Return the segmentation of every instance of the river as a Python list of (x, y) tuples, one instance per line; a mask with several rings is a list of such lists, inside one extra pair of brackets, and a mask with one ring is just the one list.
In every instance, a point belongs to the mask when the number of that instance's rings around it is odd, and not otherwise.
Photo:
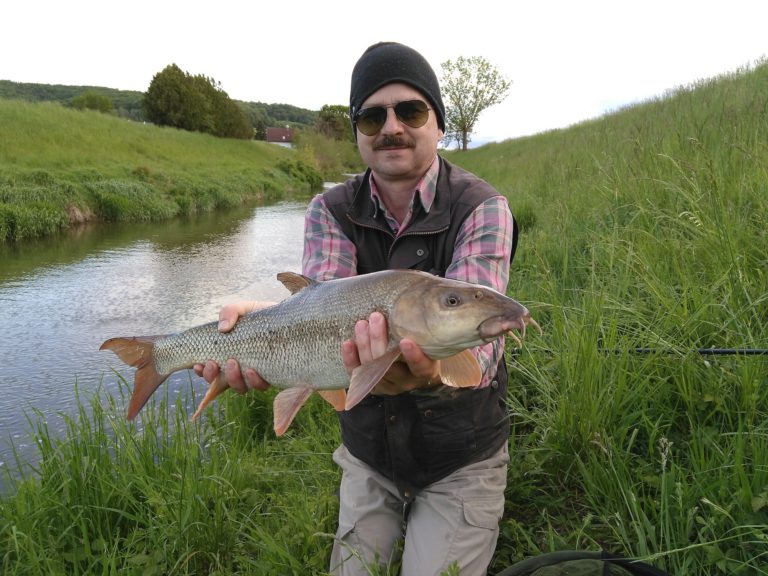
[[(170, 333), (215, 319), (222, 305), (237, 300), (281, 300), (289, 294), (275, 278), (279, 271), (301, 271), (305, 202), (283, 202), (275, 204), (159, 223), (96, 225), (80, 228), (54, 239), (0, 246), (0, 382), (4, 391), (0, 397), (0, 485), (3, 468), (14, 469), (13, 445), (24, 460), (34, 461), (36, 453), (27, 417), (44, 417), (53, 436), (62, 433), (65, 417), (77, 414), (76, 387), (84, 404), (102, 386), (106, 393), (118, 392), (118, 373), (133, 383), (133, 369), (124, 366), (111, 352), (99, 351), (100, 344), (110, 337)], [(172, 377), (171, 386), (190, 385), (202, 391), (206, 383), (189, 370)]]

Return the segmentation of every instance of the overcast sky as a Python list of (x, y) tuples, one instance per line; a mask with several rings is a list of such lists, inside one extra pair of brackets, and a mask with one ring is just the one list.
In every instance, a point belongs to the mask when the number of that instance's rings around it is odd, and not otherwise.
[(768, 55), (768, 0), (612, 0), (465, 0), (461, 1), (397, 0), (377, 2), (329, 0), (185, 0), (139, 0), (116, 2), (109, 0), (4, 0), (0, 6), (0, 79), (47, 84), (90, 85), (145, 91), (154, 75), (172, 62), (188, 72), (213, 77), (233, 99), (289, 104), (318, 111), (325, 104), (348, 104), (350, 70), (367, 45), (384, 40), (401, 41), (421, 51), (439, 75), (441, 62), (459, 57), (483, 56), (513, 82), (507, 100), (483, 113), (472, 138), (477, 143), (502, 140), (573, 124), (695, 81), (735, 70)]

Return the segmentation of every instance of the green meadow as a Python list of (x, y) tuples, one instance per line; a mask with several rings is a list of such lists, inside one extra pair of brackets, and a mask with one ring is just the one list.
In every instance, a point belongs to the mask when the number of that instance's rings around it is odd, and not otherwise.
[[(648, 561), (676, 576), (768, 575), (768, 355), (755, 354), (768, 346), (768, 64), (762, 64), (671, 91), (663, 96), (569, 128), (444, 155), (494, 184), (508, 199), (521, 227), (519, 249), (510, 275), (509, 294), (528, 305), (544, 334), (529, 333), (521, 350), (509, 348), (511, 437), (506, 508), (491, 575), (521, 559), (557, 549), (604, 550)], [(142, 413), (140, 427), (123, 419), (123, 407), (131, 385), (124, 383), (122, 397), (88, 396), (62, 439), (54, 439), (39, 416), (30, 415), (30, 425), (42, 458), (33, 467), (17, 462), (24, 476), (0, 503), (0, 565), (4, 574), (325, 574), (336, 520), (338, 472), (330, 459), (340, 437), (333, 413), (319, 398), (312, 398), (284, 437), (276, 440), (271, 430), (273, 392), (224, 396), (202, 421), (190, 424), (184, 398), (161, 398)], [(179, 133), (178, 152), (170, 142), (159, 151), (151, 138), (140, 155), (113, 159), (101, 148), (68, 151), (5, 178), (0, 197), (8, 204), (8, 182), (38, 172), (77, 175), (75, 157), (101, 154), (116, 180), (145, 165), (150, 176), (169, 173), (175, 160), (195, 153)], [(149, 127), (114, 121), (108, 137), (121, 142)], [(11, 104), (12, 114), (45, 120), (47, 109)], [(212, 160), (202, 155), (192, 162), (202, 182)], [(0, 158), (15, 148), (0, 140)], [(711, 349), (736, 349), (725, 355), (705, 354)], [(397, 574), (396, 565), (370, 574)], [(24, 121), (18, 117), (15, 132), (24, 132)], [(272, 174), (268, 160), (259, 170)]]
[(168, 128), (161, 128), (92, 111), (79, 111), (53, 103), (33, 103), (0, 99), (0, 242), (17, 241), (53, 234), (84, 221), (155, 221), (236, 206), (249, 201), (280, 197), (288, 191), (306, 191), (321, 187), (323, 177), (314, 166), (314, 159), (262, 142), (225, 139)]

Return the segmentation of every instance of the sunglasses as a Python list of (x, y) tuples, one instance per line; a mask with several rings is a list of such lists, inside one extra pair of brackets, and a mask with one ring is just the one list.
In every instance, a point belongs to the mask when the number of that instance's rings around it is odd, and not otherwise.
[(378, 106), (360, 109), (354, 116), (354, 122), (358, 130), (366, 136), (372, 136), (379, 132), (386, 122), (389, 108), (393, 108), (397, 119), (408, 126), (414, 128), (419, 128), (425, 125), (428, 119), (430, 109), (425, 102), (418, 100), (410, 100), (400, 102), (394, 105)]

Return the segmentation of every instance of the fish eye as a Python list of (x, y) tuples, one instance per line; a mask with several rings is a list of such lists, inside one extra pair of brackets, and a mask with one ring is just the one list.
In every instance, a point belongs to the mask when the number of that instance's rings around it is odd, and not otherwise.
[(458, 306), (462, 303), (459, 295), (454, 294), (450, 294), (445, 297), (445, 305), (449, 307), (454, 307)]

